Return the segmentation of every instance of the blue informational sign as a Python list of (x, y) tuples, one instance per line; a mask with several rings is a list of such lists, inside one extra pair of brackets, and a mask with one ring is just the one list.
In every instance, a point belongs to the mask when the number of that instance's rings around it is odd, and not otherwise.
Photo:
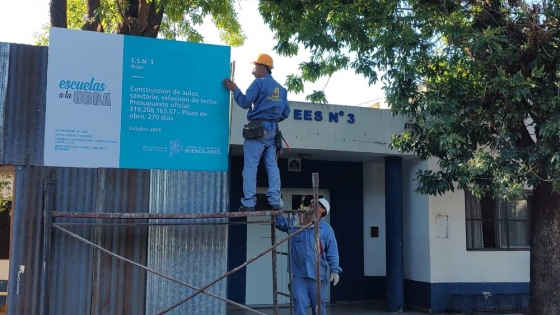
[(217, 171), (226, 171), (228, 167), (229, 129), (229, 91), (221, 86), (222, 79), (230, 76), (230, 47), (129, 36), (96, 33), (52, 28), (50, 37), (45, 144), (45, 165), (54, 166), (97, 167), (112, 167), (142, 169), (163, 169)]
[(229, 92), (221, 86), (221, 78), (229, 77), (230, 61), (230, 47), (126, 36), (124, 42), (121, 141), (120, 166), (128, 168), (158, 168), (221, 171), (227, 170), (227, 160), (229, 128)]

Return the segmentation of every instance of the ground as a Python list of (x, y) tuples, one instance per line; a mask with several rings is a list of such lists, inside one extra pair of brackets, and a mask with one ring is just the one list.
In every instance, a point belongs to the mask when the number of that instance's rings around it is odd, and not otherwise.
[[(388, 313), (378, 309), (377, 307), (372, 308), (366, 305), (344, 306), (333, 306), (328, 306), (328, 314), (333, 315), (343, 314), (346, 315), (350, 314), (355, 315), (361, 314), (366, 315), (373, 315), (396, 314), (394, 313)], [(230, 309), (227, 313), (229, 315), (238, 315), (253, 314), (249, 312), (241, 310), (234, 310)], [(410, 312), (399, 313), (401, 314), (416, 315), (424, 315), (427, 313), (423, 313), (410, 311)], [(285, 308), (281, 308), (279, 314), (281, 315), (290, 314), (289, 309)], [(260, 311), (267, 314), (273, 314), (272, 309), (257, 309)], [(0, 306), (0, 315), (6, 315), (6, 306)], [(310, 309), (308, 309), (310, 315), (311, 314)]]
[[(377, 306), (367, 305), (333, 305), (327, 306), (327, 315), (375, 315), (396, 314), (392, 313), (384, 312), (383, 309)], [(243, 310), (237, 310), (231, 309), (227, 311), (227, 315), (250, 315), (255, 313)], [(266, 314), (270, 315), (274, 314), (272, 309), (268, 308), (260, 308), (256, 310)], [(279, 315), (290, 315), (290, 312), (288, 308), (280, 308)], [(410, 311), (398, 314), (415, 315), (427, 315), (425, 313)], [(311, 314), (311, 310), (312, 309), (308, 308), (308, 314)]]
[[(331, 305), (327, 306), (327, 314), (330, 315), (392, 315), (396, 314), (417, 315), (425, 315), (428, 313), (408, 309), (401, 313), (390, 313), (385, 311), (386, 309), (384, 305), (377, 303), (359, 303), (354, 305)], [(250, 315), (255, 313), (238, 309), (228, 309), (227, 315)], [(259, 308), (255, 310), (270, 315), (274, 314), (272, 308)], [(290, 312), (288, 308), (280, 308), (278, 315), (290, 315)], [(307, 315), (311, 315), (311, 309), (307, 308)], [(440, 315), (452, 315), (449, 313), (441, 313)], [(512, 315), (521, 315), (523, 314), (518, 314), (506, 313)], [(497, 315), (495, 314), (490, 314), (484, 313), (488, 315)], [(500, 314), (506, 314), (505, 312)]]

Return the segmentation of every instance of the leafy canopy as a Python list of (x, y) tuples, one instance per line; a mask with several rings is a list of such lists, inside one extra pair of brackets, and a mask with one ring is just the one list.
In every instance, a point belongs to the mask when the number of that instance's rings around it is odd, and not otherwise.
[(13, 172), (2, 170), (0, 170), (0, 212), (4, 211), (9, 210), (9, 204), (13, 197), (12, 189), (13, 185)]
[[(184, 40), (194, 42), (203, 42), (203, 37), (195, 27), (202, 25), (205, 17), (210, 16), (212, 21), (219, 31), (221, 40), (225, 43), (235, 47), (243, 45), (245, 38), (235, 12), (233, 0), (192, 0), (188, 1), (180, 0), (133, 0), (129, 1), (123, 0), (100, 0), (98, 8), (94, 12), (93, 18), (97, 19), (101, 25), (101, 31), (113, 33), (123, 33), (123, 24), (133, 18), (137, 18), (142, 23), (147, 23), (156, 20), (157, 29), (153, 35), (172, 40)], [(87, 0), (67, 0), (68, 28), (73, 29), (79, 29), (86, 28), (85, 24), (88, 20), (87, 7)], [(48, 33), (49, 25), (43, 25), (41, 32), (35, 34), (36, 43), (40, 45), (48, 45)], [(149, 6), (153, 4), (156, 9), (152, 12), (142, 13), (142, 5)], [(157, 18), (162, 12), (161, 23)]]
[(403, 114), (410, 118), (403, 133), (392, 138), (392, 146), (404, 152), (414, 152), (423, 160), (437, 158), (440, 171), (427, 170), (418, 172), (419, 192), (436, 195), (457, 188), (470, 190), (479, 197), (488, 189), (504, 199), (516, 199), (523, 195), (526, 185), (535, 186), (544, 181), (550, 181), (557, 192), (560, 184), (560, 97), (559, 72), (560, 6), (557, 1), (534, 2), (519, 0), (318, 0), (287, 0), (281, 1), (261, 1), (259, 10), (278, 41), (275, 51), (286, 56), (297, 56), (299, 43), (312, 53), (311, 60), (300, 65), (301, 74), (291, 76), (287, 87), (300, 92), (304, 81), (314, 81), (323, 76), (329, 76), (338, 70), (350, 68), (369, 79), (370, 84), (382, 79), (387, 99), (394, 114)]

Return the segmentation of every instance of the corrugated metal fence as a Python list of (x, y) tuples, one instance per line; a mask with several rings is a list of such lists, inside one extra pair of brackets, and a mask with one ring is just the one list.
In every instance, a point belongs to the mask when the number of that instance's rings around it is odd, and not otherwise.
[[(34, 315), (153, 314), (188, 296), (192, 291), (95, 250), (91, 247), (58, 231), (53, 232), (50, 271), (48, 283), (42, 283), (43, 212), (46, 183), (54, 185), (54, 210), (64, 212), (167, 213), (203, 213), (228, 211), (227, 172), (150, 171), (146, 170), (64, 168), (43, 167), (43, 149), (48, 51), (46, 47), (0, 43), (0, 164), (16, 166), (12, 227), (8, 305), (8, 315)], [(71, 231), (115, 253), (135, 262), (163, 272), (196, 286), (204, 285), (227, 271), (227, 229), (225, 225), (180, 227), (174, 226), (85, 226), (68, 227)], [(201, 295), (167, 314), (225, 314), (225, 302)], [(226, 296), (225, 280), (207, 290), (221, 296)], [(60, 218), (56, 222), (86, 222), (86, 219)], [(48, 287), (49, 296), (45, 304), (42, 295), (44, 285)], [(94, 223), (110, 223), (116, 220), (98, 219)], [(21, 266), (25, 266), (24, 273), (19, 272)]]

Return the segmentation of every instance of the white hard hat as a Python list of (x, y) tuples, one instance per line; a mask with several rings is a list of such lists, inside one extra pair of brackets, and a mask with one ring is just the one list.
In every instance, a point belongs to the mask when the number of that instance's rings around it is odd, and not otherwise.
[[(330, 210), (330, 205), (328, 201), (324, 198), (319, 198), (318, 200), (321, 205), (326, 209), (326, 212), (325, 216), (329, 214)], [(314, 200), (310, 201), (313, 202), (313, 201)]]

